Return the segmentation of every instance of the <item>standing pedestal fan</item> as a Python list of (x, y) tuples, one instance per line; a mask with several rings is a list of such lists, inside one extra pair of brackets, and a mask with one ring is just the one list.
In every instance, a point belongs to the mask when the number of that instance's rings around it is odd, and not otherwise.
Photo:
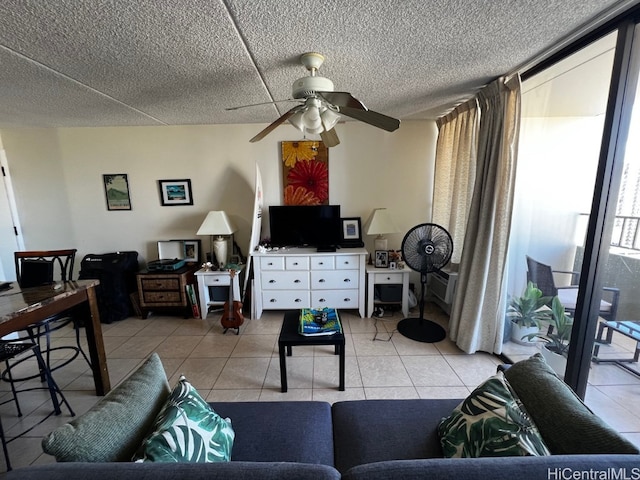
[(442, 340), (447, 336), (444, 328), (430, 320), (424, 319), (424, 309), (427, 275), (443, 268), (450, 260), (453, 250), (453, 242), (449, 233), (441, 226), (431, 223), (425, 223), (413, 227), (404, 237), (401, 248), (403, 259), (410, 268), (420, 273), (421, 277), (421, 294), (419, 302), (420, 318), (405, 318), (398, 323), (397, 329), (400, 334), (413, 340), (428, 343), (434, 343)]

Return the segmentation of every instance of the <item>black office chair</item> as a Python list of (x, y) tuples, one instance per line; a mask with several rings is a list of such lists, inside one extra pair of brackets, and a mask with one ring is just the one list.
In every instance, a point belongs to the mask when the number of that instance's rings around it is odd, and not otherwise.
[[(48, 369), (52, 372), (63, 367), (82, 355), (91, 368), (91, 363), (80, 342), (80, 329), (82, 325), (81, 321), (84, 305), (50, 317), (29, 326), (22, 332), (18, 332), (21, 339), (37, 343), (44, 357)], [(14, 257), (17, 281), (21, 288), (35, 287), (54, 283), (54, 277), (63, 282), (72, 281), (76, 249), (68, 249), (64, 250), (14, 252)], [(51, 337), (52, 333), (65, 327), (72, 323), (75, 331), (75, 345), (64, 345), (52, 347)], [(59, 350), (70, 350), (72, 353), (70, 357), (52, 367), (51, 353)], [(10, 370), (33, 356), (28, 356), (13, 363), (2, 373), (2, 379), (9, 382)], [(13, 377), (12, 383), (24, 381), (40, 376), (41, 381), (45, 381), (44, 375), (41, 371), (39, 374), (19, 378)], [(45, 343), (44, 347), (39, 343), (43, 338)]]
[[(537, 261), (526, 255), (527, 266), (528, 270), (527, 275), (527, 280), (532, 282), (541, 290), (543, 295), (551, 297), (557, 296), (567, 312), (573, 315), (575, 313), (578, 291), (577, 281), (581, 272), (553, 270), (550, 266)], [(615, 321), (619, 302), (620, 289), (613, 287), (603, 287), (603, 297), (600, 302), (599, 316), (606, 320)], [(554, 274), (560, 274), (571, 275), (572, 279), (571, 285), (565, 286), (556, 286), (554, 278)]]
[(53, 404), (54, 410), (39, 422), (23, 432), (7, 440), (7, 438), (0, 419), (0, 437), (7, 467), (7, 471), (12, 470), (8, 452), (7, 444), (16, 439), (21, 437), (43, 422), (53, 414), (58, 415), (61, 413), (60, 404), (63, 403), (68, 409), (71, 416), (75, 415), (73, 410), (54, 380), (49, 369), (44, 361), (39, 347), (37, 343), (26, 341), (16, 341), (0, 340), (0, 362), (6, 363), (9, 381), (13, 397), (1, 403), (3, 405), (13, 400), (16, 405), (18, 417), (22, 416), (18, 397), (18, 393), (40, 389), (43, 387), (36, 387), (20, 389), (16, 389), (15, 382), (11, 377), (11, 372), (9, 366), (9, 361), (30, 350), (38, 363), (39, 370), (44, 377)]

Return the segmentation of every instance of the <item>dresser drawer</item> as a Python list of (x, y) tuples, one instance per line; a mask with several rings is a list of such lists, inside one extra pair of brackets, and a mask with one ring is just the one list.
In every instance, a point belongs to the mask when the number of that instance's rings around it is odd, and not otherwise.
[(281, 256), (267, 256), (265, 257), (260, 257), (259, 262), (260, 260), (260, 268), (263, 270), (285, 270), (285, 257)]
[(142, 278), (141, 283), (143, 290), (171, 290), (180, 291), (180, 279), (176, 277), (174, 278)]
[(311, 308), (319, 308), (323, 307), (334, 308), (358, 308), (358, 290), (328, 290), (324, 291), (311, 291)]
[(298, 290), (309, 289), (310, 284), (309, 279), (309, 273), (306, 271), (292, 271), (274, 272), (266, 271), (261, 273), (261, 282), (263, 290)]
[(315, 256), (311, 258), (311, 266), (312, 270), (331, 270), (335, 269), (335, 256)]
[(262, 291), (262, 301), (265, 309), (291, 309), (310, 308), (310, 294), (308, 290), (302, 291)]
[(290, 270), (301, 270), (308, 271), (310, 262), (309, 261), (309, 257), (299, 256), (294, 256), (292, 257), (285, 257), (285, 269), (289, 271)]
[(174, 304), (183, 304), (183, 299), (179, 291), (144, 291), (142, 300), (143, 304), (151, 305)]
[(358, 269), (360, 264), (360, 255), (337, 255), (335, 258), (335, 269)]
[(359, 289), (359, 270), (332, 270), (330, 271), (311, 271), (311, 288), (323, 290), (332, 289)]

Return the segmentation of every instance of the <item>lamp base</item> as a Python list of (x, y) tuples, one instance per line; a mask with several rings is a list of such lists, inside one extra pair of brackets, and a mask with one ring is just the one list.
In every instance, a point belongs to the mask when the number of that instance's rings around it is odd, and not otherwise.
[(220, 270), (224, 270), (227, 263), (227, 243), (226, 239), (222, 237), (217, 237), (213, 242), (213, 250)]
[(388, 243), (386, 238), (379, 236), (374, 241), (374, 249), (376, 250), (380, 250), (387, 251), (388, 249)]

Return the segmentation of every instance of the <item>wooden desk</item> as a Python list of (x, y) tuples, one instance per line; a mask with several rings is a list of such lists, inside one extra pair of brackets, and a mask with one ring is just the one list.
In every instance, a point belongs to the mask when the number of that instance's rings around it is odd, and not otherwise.
[(57, 289), (52, 285), (21, 289), (14, 281), (13, 288), (0, 292), (0, 337), (23, 329), (29, 325), (37, 322), (68, 309), (83, 302), (88, 302), (92, 320), (87, 319), (84, 326), (86, 332), (96, 391), (96, 395), (104, 395), (111, 389), (103, 341), (102, 332), (95, 287), (99, 284), (99, 280), (79, 280), (64, 283)]

